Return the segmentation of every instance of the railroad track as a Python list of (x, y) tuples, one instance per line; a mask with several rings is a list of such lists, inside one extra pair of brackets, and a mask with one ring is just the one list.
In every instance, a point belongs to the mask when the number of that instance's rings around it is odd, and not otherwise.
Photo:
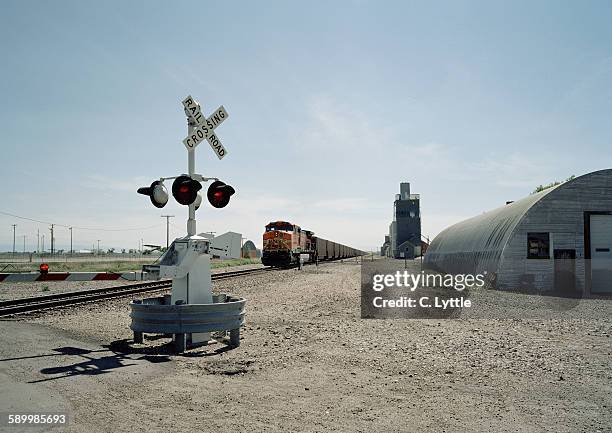
[[(126, 296), (146, 292), (162, 290), (170, 288), (172, 284), (172, 279), (160, 280), (119, 286), (54, 294), (9, 300), (0, 301), (0, 317), (43, 310), (53, 308), (68, 306), (82, 303)], [(217, 273), (211, 276), (212, 281), (271, 271), (271, 268), (258, 268), (256, 269), (250, 269)]]

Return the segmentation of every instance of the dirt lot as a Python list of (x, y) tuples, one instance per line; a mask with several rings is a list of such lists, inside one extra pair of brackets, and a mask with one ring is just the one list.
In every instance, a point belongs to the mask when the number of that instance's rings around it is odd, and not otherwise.
[(248, 298), (248, 316), (240, 348), (223, 352), (219, 343), (178, 356), (169, 354), (167, 340), (150, 340), (143, 346), (131, 346), (127, 299), (72, 308), (19, 321), (1, 321), (0, 370), (0, 411), (65, 410), (72, 418), (65, 432), (239, 431), (460, 432), (612, 432), (612, 301), (582, 300), (561, 312), (552, 310), (538, 297), (487, 291), (471, 296), (489, 315), (483, 319), (429, 320), (360, 320), (360, 266), (352, 262), (329, 264), (216, 282), (215, 290)]

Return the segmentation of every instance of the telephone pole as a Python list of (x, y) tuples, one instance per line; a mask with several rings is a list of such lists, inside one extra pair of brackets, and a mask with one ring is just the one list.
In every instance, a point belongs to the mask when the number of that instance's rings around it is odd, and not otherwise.
[(41, 230), (37, 229), (37, 246), (36, 253), (39, 254), (40, 252), (40, 231)]
[(12, 224), (13, 230), (13, 247), (12, 254), (14, 258), (15, 252), (15, 236), (16, 224)]
[(54, 224), (51, 224), (50, 230), (51, 234), (51, 238), (50, 242), (51, 248), (51, 256), (53, 256), (54, 252)]
[(70, 254), (72, 257), (73, 253), (73, 227), (69, 227), (70, 233)]
[(25, 246), (26, 242), (26, 235), (22, 235), (23, 237), (23, 252), (25, 256), (26, 244)]
[(167, 228), (166, 232), (167, 236), (166, 248), (170, 247), (169, 246), (169, 219), (175, 216), (173, 215), (162, 215), (160, 216), (166, 218), (167, 222)]

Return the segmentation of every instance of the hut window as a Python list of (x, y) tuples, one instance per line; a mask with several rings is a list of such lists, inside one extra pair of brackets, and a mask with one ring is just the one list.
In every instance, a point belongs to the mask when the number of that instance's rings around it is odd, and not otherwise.
[(545, 233), (528, 233), (527, 240), (528, 251), (527, 258), (530, 259), (548, 259), (550, 256), (549, 248), (550, 249), (549, 233), (547, 232)]

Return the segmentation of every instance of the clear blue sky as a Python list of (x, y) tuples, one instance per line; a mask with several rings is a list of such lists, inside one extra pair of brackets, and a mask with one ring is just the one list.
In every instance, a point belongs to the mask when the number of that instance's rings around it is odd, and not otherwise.
[[(287, 219), (334, 240), (365, 249), (379, 247), (392, 216), (392, 201), (401, 181), (409, 181), (422, 200), (423, 233), (433, 236), (450, 224), (528, 194), (539, 184), (612, 166), (612, 3), (607, 1), (469, 2), (295, 2), (162, 2), (3, 1), (0, 13), (0, 151), (2, 191), (1, 211), (45, 221), (90, 228), (125, 229), (155, 226), (146, 230), (108, 231), (75, 229), (75, 247), (85, 249), (101, 238), (101, 247), (136, 248), (140, 239), (147, 243), (165, 243), (165, 226), (160, 214), (174, 214), (172, 236), (183, 235), (187, 210), (173, 202), (160, 211), (134, 191), (158, 177), (186, 172), (185, 119), (180, 102), (189, 93), (199, 100), (207, 113), (223, 103), (231, 117), (217, 130), (229, 154), (220, 162), (205, 142), (197, 150), (197, 170), (230, 182), (238, 191), (227, 208), (218, 211), (205, 204), (198, 213), (198, 231), (239, 231), (260, 245), (263, 226), (270, 220)], [(17, 236), (26, 235), (27, 249), (35, 248), (36, 230), (48, 226), (0, 215), (0, 250), (12, 249), (12, 223), (17, 223)], [(56, 232), (58, 248), (68, 248), (68, 230), (60, 227)]]

